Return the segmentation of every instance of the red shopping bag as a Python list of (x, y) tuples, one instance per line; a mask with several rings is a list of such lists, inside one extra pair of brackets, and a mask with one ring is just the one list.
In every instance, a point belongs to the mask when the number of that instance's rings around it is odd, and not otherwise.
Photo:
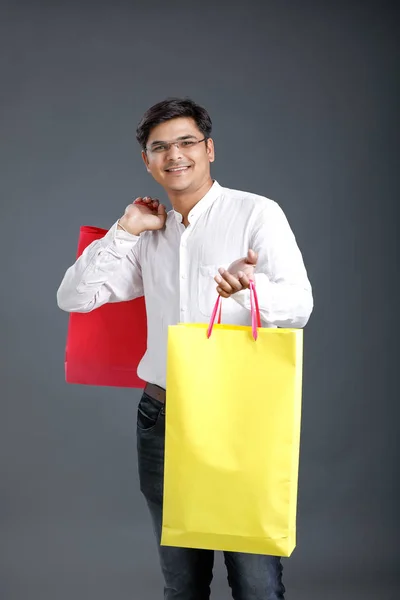
[[(106, 304), (88, 313), (71, 313), (69, 319), (65, 356), (65, 377), (67, 383), (103, 386), (108, 386), (144, 388), (145, 384), (137, 375), (137, 367), (146, 350), (147, 336), (147, 323), (144, 296), (130, 301)], [(77, 253), (78, 258), (89, 244), (105, 235), (107, 230), (95, 227), (81, 226), (80, 231)]]

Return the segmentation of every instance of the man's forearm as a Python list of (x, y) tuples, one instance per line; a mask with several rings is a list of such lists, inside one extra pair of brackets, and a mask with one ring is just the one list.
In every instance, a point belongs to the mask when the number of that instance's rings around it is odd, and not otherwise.
[[(255, 273), (255, 280), (261, 318), (267, 324), (279, 327), (298, 328), (302, 328), (307, 324), (313, 309), (313, 298), (311, 286), (307, 281), (302, 284), (279, 283), (271, 282), (265, 274), (261, 273)], [(242, 306), (246, 308), (250, 311), (251, 309), (249, 288), (233, 294), (232, 298)]]
[(57, 303), (60, 308), (68, 312), (88, 312), (106, 303), (127, 300), (142, 295), (143, 291), (140, 268), (132, 257), (127, 258), (128, 254), (137, 243), (139, 238), (125, 233), (121, 235), (117, 234), (117, 224), (115, 224), (103, 238), (92, 243), (66, 272), (57, 293)]

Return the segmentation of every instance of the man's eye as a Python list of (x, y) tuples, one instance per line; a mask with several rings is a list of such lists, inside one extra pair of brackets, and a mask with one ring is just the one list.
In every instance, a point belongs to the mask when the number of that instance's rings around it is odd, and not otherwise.
[(154, 147), (153, 148), (153, 152), (160, 152), (165, 150), (165, 146), (161, 145), (159, 145)]
[(187, 140), (182, 142), (182, 146), (186, 147), (194, 145), (196, 143), (192, 140)]

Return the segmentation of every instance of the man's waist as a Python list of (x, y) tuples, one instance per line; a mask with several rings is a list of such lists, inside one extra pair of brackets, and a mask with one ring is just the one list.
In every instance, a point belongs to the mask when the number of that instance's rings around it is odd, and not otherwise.
[(144, 391), (147, 395), (163, 404), (165, 404), (166, 396), (166, 390), (163, 388), (155, 384), (149, 383), (147, 383), (144, 389)]

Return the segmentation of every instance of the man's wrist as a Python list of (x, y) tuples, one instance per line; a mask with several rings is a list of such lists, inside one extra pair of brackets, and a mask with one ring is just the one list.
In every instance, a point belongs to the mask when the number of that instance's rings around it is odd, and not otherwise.
[[(117, 224), (117, 228), (118, 230), (122, 230), (132, 235), (139, 236), (143, 231), (144, 230), (128, 228), (126, 225), (127, 224), (123, 222), (123, 218), (122, 218), (118, 220)], [(121, 222), (122, 220), (122, 224)]]

